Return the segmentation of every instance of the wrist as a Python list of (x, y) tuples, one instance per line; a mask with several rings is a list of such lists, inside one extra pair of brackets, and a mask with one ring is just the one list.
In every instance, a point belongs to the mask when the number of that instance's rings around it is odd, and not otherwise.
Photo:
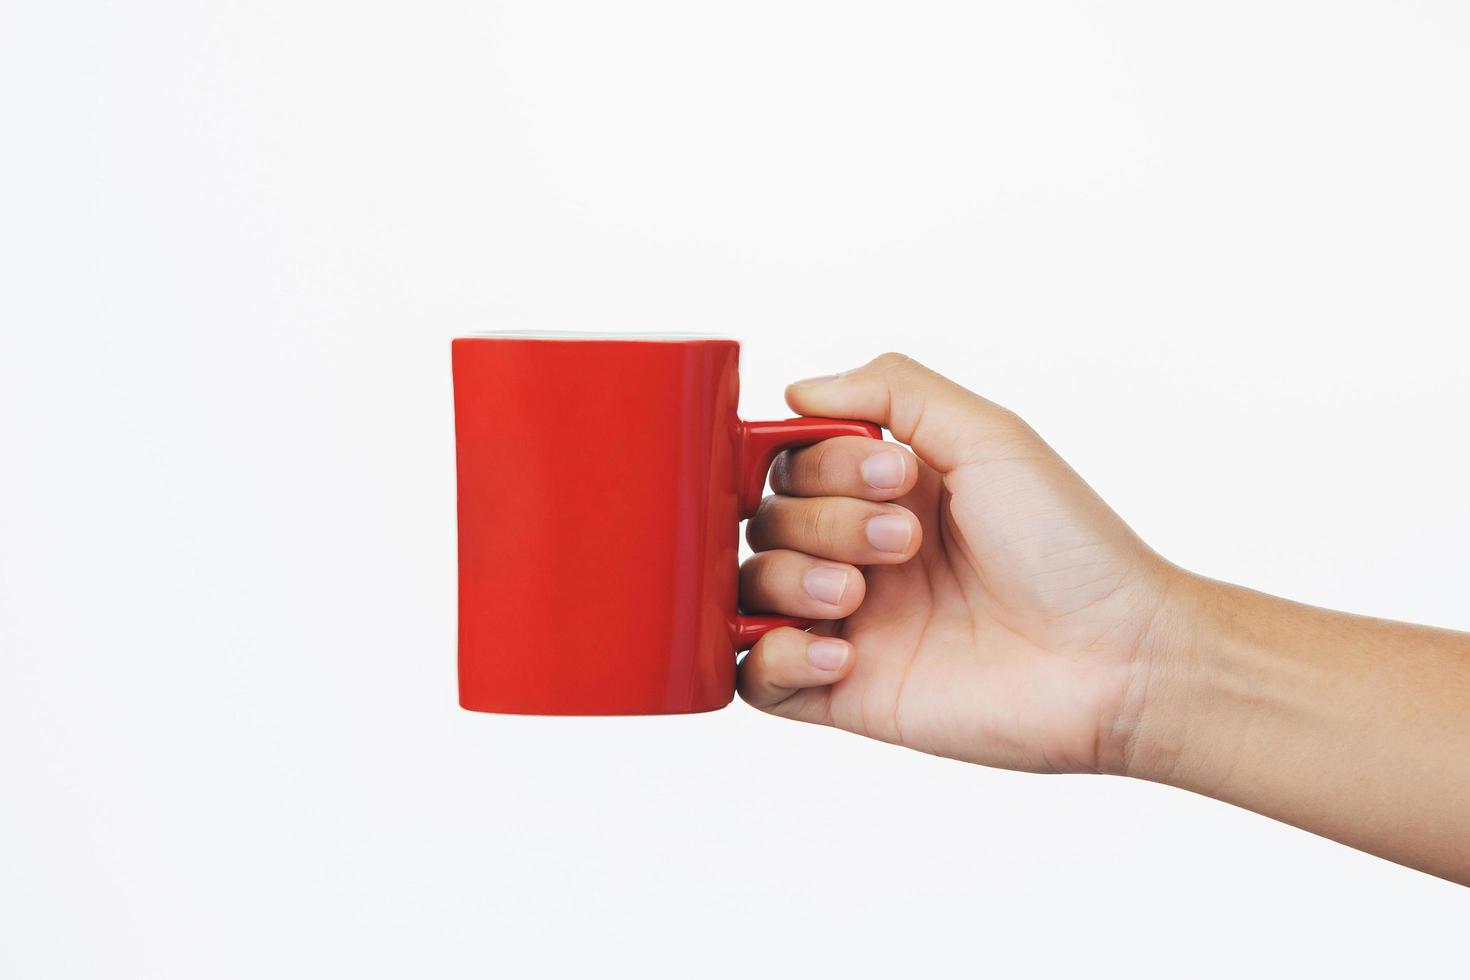
[(1170, 565), (1158, 610), (1141, 640), (1133, 664), (1128, 697), (1130, 724), (1122, 747), (1119, 774), (1151, 781), (1196, 788), (1203, 778), (1199, 771), (1209, 765), (1203, 756), (1218, 756), (1222, 747), (1230, 745), (1229, 716), (1244, 709), (1226, 679), (1216, 654), (1229, 643), (1224, 634), (1232, 617), (1221, 611), (1232, 602), (1229, 587)]

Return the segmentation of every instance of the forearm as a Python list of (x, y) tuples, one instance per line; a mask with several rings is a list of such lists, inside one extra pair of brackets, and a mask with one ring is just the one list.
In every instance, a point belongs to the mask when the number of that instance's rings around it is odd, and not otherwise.
[(1150, 654), (1144, 703), (1128, 753), (1128, 774), (1174, 785), (1245, 807), (1397, 862), (1470, 885), (1470, 635), (1322, 610), (1181, 573)]

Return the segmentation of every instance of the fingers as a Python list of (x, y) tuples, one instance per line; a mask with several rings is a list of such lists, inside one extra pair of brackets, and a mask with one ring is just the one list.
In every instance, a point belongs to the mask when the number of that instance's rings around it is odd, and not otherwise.
[(911, 491), (918, 477), (918, 464), (909, 450), (888, 442), (854, 436), (831, 438), (806, 449), (789, 451), (778, 456), (771, 472), (771, 486), (777, 494), (811, 497), (820, 496), (846, 496), (879, 501), (896, 499)]
[(753, 550), (760, 552), (784, 549), (854, 565), (894, 564), (904, 562), (918, 552), (922, 533), (918, 519), (910, 510), (896, 504), (865, 501), (846, 497), (823, 497), (803, 498), (777, 495), (765, 498), (747, 526), (747, 538)]
[(920, 458), (943, 473), (1007, 444), (1025, 440), (1030, 430), (1012, 413), (902, 355), (888, 353), (851, 372), (798, 382), (787, 388), (787, 402), (801, 415), (864, 419), (883, 425), (898, 439), (914, 448)]
[(780, 628), (767, 633), (746, 656), (739, 667), (737, 686), (741, 697), (754, 707), (805, 720), (818, 721), (825, 712), (825, 688), (847, 676), (853, 667), (855, 653), (851, 645), (837, 638), (811, 634), (791, 628)]
[(740, 573), (740, 595), (742, 608), (815, 619), (840, 619), (854, 613), (865, 595), (865, 581), (860, 571), (850, 565), (820, 560), (790, 550), (771, 550), (755, 556), (742, 565)]

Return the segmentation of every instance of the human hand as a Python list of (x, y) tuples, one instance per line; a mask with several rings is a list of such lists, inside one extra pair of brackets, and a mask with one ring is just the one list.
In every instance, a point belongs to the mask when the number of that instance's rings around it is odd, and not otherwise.
[(746, 608), (834, 620), (806, 632), (788, 628), (769, 632), (741, 663), (739, 689), (746, 702), (776, 715), (833, 726), (928, 752), (998, 767), (1039, 771), (1123, 771), (1148, 686), (1155, 638), (1169, 627), (1163, 612), (1176, 570), (1148, 548), (1051, 448), (1017, 416), (901, 355), (886, 354), (854, 372), (790, 385), (786, 399), (802, 415), (865, 419), (881, 424), (912, 450), (847, 436), (781, 456), (771, 474), (775, 495), (765, 499), (746, 530), (755, 555), (741, 569), (741, 595)]
[(755, 555), (741, 570), (742, 599), (748, 607), (826, 620), (809, 633), (787, 628), (767, 633), (739, 666), (739, 690), (745, 701), (772, 714), (834, 726), (939, 755), (1015, 770), (1113, 772), (1163, 782), (1234, 803), (1413, 867), (1470, 885), (1470, 822), (1470, 635), (1322, 610), (1183, 572), (1151, 551), (1043, 440), (1016, 416), (900, 355), (888, 354), (849, 374), (792, 384), (787, 401), (801, 414), (864, 419), (881, 424), (912, 450), (863, 438), (837, 438), (782, 456), (771, 472), (773, 489), (747, 527)]

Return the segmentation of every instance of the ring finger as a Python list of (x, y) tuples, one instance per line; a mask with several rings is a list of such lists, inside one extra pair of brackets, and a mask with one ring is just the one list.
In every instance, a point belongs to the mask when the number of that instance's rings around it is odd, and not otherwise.
[(853, 613), (860, 604), (866, 590), (862, 572), (850, 565), (817, 559), (795, 551), (779, 549), (763, 552), (746, 561), (740, 569), (741, 608), (816, 619), (841, 619)]

